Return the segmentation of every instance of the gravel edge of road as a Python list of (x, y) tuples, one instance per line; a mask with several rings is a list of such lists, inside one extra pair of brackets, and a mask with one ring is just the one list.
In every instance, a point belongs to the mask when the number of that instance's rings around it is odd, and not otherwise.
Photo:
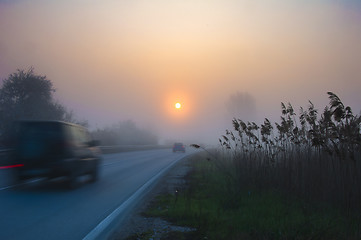
[(163, 176), (161, 178), (134, 208), (135, 210), (130, 213), (119, 230), (115, 230), (107, 240), (124, 240), (131, 236), (149, 231), (153, 233), (152, 239), (160, 239), (162, 235), (163, 235), (170, 231), (189, 231), (189, 229), (183, 227), (175, 226), (168, 222), (160, 218), (144, 217), (142, 214), (148, 207), (158, 194), (167, 193), (173, 194), (178, 189), (184, 188), (186, 182), (184, 178), (191, 169), (191, 162), (192, 157), (188, 156), (180, 160)]

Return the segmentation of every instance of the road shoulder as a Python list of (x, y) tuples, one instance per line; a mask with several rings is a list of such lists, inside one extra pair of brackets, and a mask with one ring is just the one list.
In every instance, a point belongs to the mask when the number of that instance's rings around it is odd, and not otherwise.
[(142, 214), (152, 202), (157, 195), (165, 193), (175, 194), (178, 189), (184, 188), (186, 181), (184, 178), (191, 169), (191, 157), (186, 157), (174, 165), (143, 198), (137, 205), (132, 213), (131, 212), (119, 230), (114, 232), (108, 240), (125, 240), (131, 236), (135, 236), (138, 234), (149, 233), (153, 239), (160, 239), (161, 236), (171, 231), (187, 231), (187, 229), (178, 226), (174, 226), (168, 222), (160, 218), (144, 217)]

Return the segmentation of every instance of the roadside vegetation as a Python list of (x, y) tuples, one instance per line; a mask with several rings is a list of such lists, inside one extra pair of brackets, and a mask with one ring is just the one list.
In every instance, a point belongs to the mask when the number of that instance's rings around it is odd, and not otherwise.
[[(259, 126), (253, 122), (245, 122), (240, 119), (233, 119), (233, 130), (227, 130), (225, 135), (220, 139), (221, 149), (205, 152), (193, 159), (193, 170), (187, 177), (187, 186), (174, 193), (159, 196), (145, 214), (149, 216), (163, 217), (175, 224), (188, 226), (198, 230), (185, 233), (171, 233), (179, 239), (361, 239), (361, 153), (360, 116), (354, 115), (350, 107), (344, 105), (335, 93), (328, 92), (330, 104), (325, 108), (320, 116), (312, 103), (305, 109), (301, 108), (298, 118), (291, 104), (281, 104), (281, 122), (273, 124), (267, 119)], [(193, 146), (199, 148), (195, 143)]]
[(135, 122), (131, 120), (126, 121), (120, 121), (116, 124), (103, 128), (99, 128), (92, 132), (93, 137), (101, 142), (103, 146), (122, 145), (158, 145), (158, 137), (151, 131), (146, 129), (142, 129), (137, 126)]

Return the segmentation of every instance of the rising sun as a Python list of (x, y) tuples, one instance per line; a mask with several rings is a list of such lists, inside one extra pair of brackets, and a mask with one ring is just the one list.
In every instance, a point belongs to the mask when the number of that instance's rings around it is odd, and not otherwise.
[(175, 106), (176, 109), (180, 109), (181, 108), (181, 104), (180, 103), (176, 103)]

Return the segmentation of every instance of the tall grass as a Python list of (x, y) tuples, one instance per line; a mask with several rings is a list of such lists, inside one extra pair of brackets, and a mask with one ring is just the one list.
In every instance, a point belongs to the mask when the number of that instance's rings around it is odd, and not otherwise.
[(261, 189), (268, 188), (276, 189), (291, 196), (296, 196), (309, 201), (319, 201), (340, 206), (347, 213), (361, 212), (361, 138), (360, 129), (361, 117), (354, 114), (349, 106), (345, 106), (336, 94), (328, 92), (330, 102), (319, 117), (318, 111), (310, 101), (307, 109), (301, 108), (298, 117), (290, 102), (286, 105), (281, 103), (282, 114), (280, 122), (273, 124), (266, 118), (260, 126), (253, 122), (245, 122), (240, 119), (233, 119), (233, 131), (227, 130), (219, 141), (223, 148), (223, 160), (219, 168), (226, 173), (231, 181), (236, 182), (237, 189), (233, 189), (234, 194), (249, 186)]
[(205, 152), (201, 152), (189, 159), (193, 170), (185, 177), (186, 183), (182, 188), (178, 188), (176, 192), (159, 195), (144, 214), (147, 216), (162, 217), (170, 221), (174, 224), (189, 227), (190, 232), (179, 233), (181, 237), (175, 238), (169, 235), (163, 239), (299, 239), (360, 239), (361, 234), (359, 226), (360, 220), (354, 217), (350, 217), (343, 213), (342, 209), (323, 204), (320, 206), (314, 203), (309, 203), (291, 195), (285, 198), (283, 194), (273, 189), (260, 189), (244, 184), (241, 190), (231, 173), (230, 169), (236, 170), (230, 161), (223, 161), (222, 157), (215, 155), (213, 151), (209, 151), (215, 158), (204, 160), (208, 156)]

